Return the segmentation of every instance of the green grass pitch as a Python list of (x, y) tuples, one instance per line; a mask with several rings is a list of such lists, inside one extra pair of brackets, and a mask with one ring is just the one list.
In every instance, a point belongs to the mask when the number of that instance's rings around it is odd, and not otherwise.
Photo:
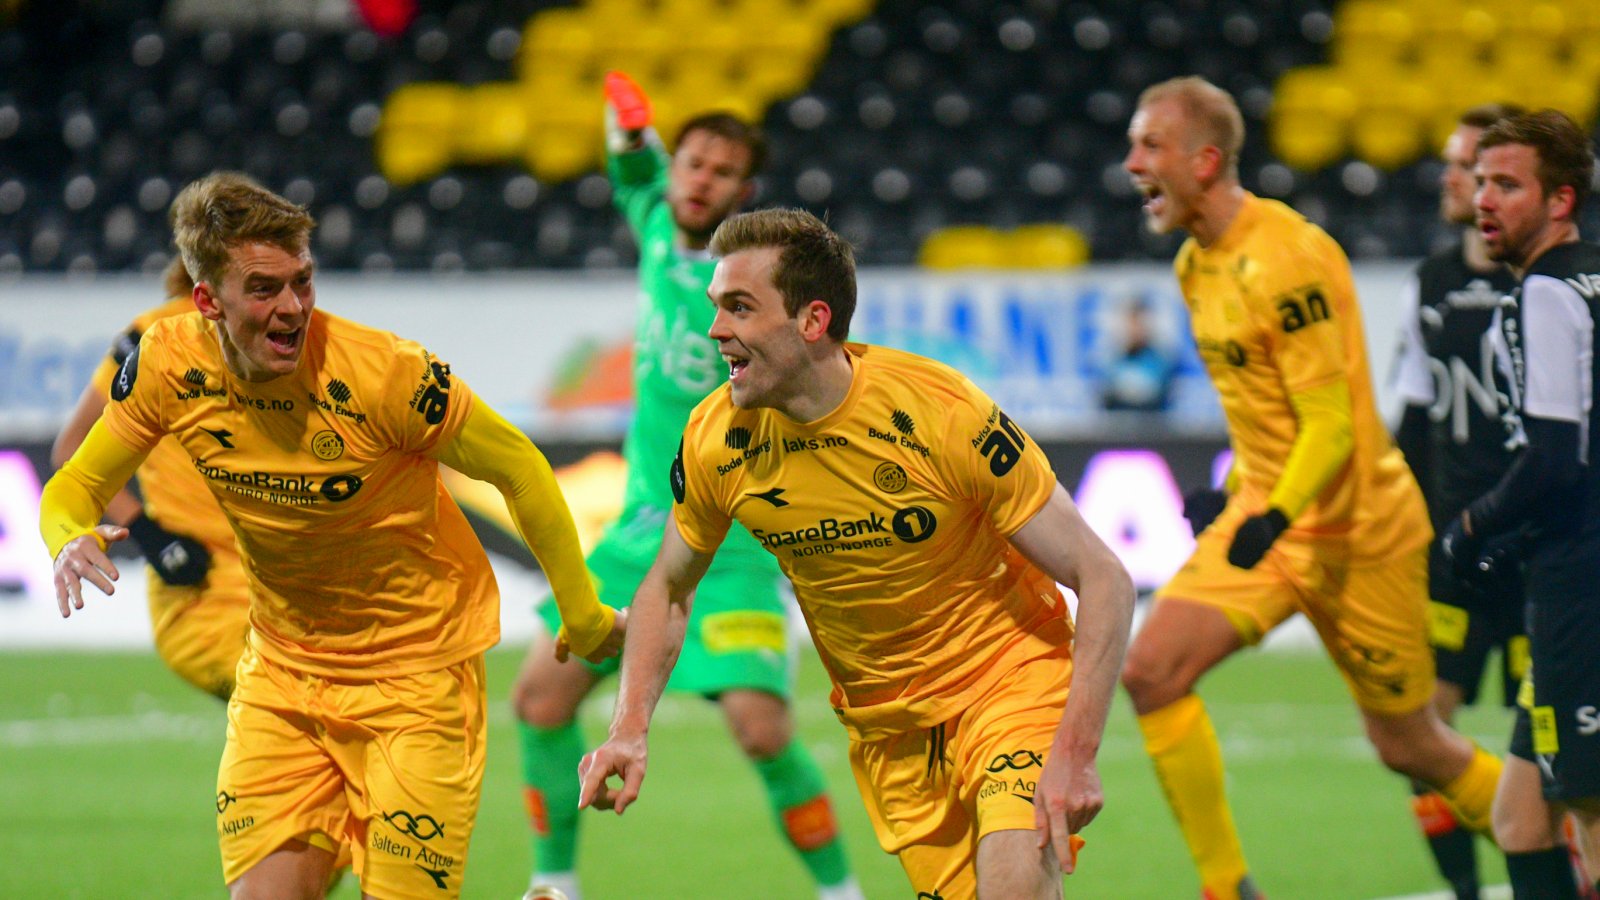
[[(222, 705), (182, 684), (149, 653), (7, 652), (0, 659), (0, 841), (8, 860), (0, 895), (23, 898), (223, 897), (214, 833), (214, 776), (225, 727)], [(1358, 717), (1328, 661), (1314, 653), (1246, 653), (1211, 676), (1201, 687), (1224, 743), (1236, 816), (1260, 885), (1274, 898), (1377, 898), (1434, 890), (1439, 886), (1409, 812), (1404, 782), (1383, 770), (1361, 737)], [(668, 696), (654, 728), (650, 773), (640, 802), (625, 816), (587, 814), (582, 841), (582, 873), (589, 898), (809, 898), (808, 877), (779, 841), (755, 776), (728, 739), (716, 708), (700, 700)], [(1120, 697), (1100, 757), (1108, 806), (1088, 831), (1079, 873), (1066, 880), (1068, 898), (1162, 898), (1199, 896), (1190, 863), (1143, 754), (1130, 710)], [(505, 697), (521, 655), (514, 647), (489, 654), (490, 748), (483, 798), (467, 870), (464, 897), (515, 900), (526, 886), (530, 854), (521, 796), (516, 736)], [(827, 771), (858, 876), (870, 898), (909, 898), (911, 893), (896, 861), (878, 851), (849, 774), (842, 731), (828, 711), (821, 668), (809, 655), (801, 673), (797, 713), (802, 736)], [(1468, 711), (1463, 728), (1493, 751), (1504, 748), (1508, 714), (1493, 709)], [(601, 691), (582, 716), (591, 738), (604, 733), (610, 697)], [(1503, 865), (1479, 843), (1485, 883), (1504, 882)], [(359, 896), (348, 878), (335, 897)]]

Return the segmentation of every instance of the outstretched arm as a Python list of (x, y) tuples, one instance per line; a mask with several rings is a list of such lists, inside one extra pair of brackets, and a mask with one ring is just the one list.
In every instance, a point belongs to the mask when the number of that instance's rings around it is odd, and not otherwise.
[(1057, 483), (1048, 502), (1009, 540), (1025, 557), (1078, 595), (1072, 687), (1038, 787), (1035, 815), (1040, 847), (1052, 844), (1065, 873), (1074, 870), (1073, 837), (1093, 820), (1105, 802), (1095, 761), (1129, 639), (1134, 601), (1133, 583), (1119, 560), (1082, 518), (1067, 492)]
[(493, 484), (505, 498), (517, 531), (539, 562), (555, 595), (563, 623), (557, 642), (557, 656), (564, 660), (568, 650), (596, 662), (619, 653), (626, 618), (599, 601), (585, 564), (578, 536), (567, 504), (546, 458), (523, 433), (480, 400), (473, 406), (460, 432), (438, 452), (438, 460), (463, 474)]
[(56, 595), (63, 618), (83, 606), (81, 580), (88, 580), (109, 596), (120, 573), (105, 552), (108, 542), (125, 539), (128, 530), (118, 526), (98, 526), (108, 502), (126, 484), (147, 453), (126, 446), (110, 433), (103, 421), (96, 421), (70, 458), (45, 486), (41, 497), (40, 532), (54, 561)]
[[(637, 798), (645, 773), (649, 722), (682, 646), (694, 590), (710, 564), (714, 554), (695, 551), (683, 540), (674, 517), (668, 521), (659, 555), (637, 591), (631, 607), (633, 622), (623, 658), (620, 688), (608, 741), (584, 758), (579, 769), (582, 782), (579, 807), (614, 808), (619, 815)], [(614, 774), (624, 779), (620, 789), (613, 789), (605, 780)]]

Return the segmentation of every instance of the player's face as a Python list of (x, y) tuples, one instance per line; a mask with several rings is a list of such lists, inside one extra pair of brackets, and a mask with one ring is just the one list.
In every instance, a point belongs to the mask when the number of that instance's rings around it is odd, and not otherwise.
[(1154, 233), (1162, 234), (1187, 227), (1196, 217), (1195, 201), (1203, 189), (1194, 171), (1198, 149), (1189, 136), (1187, 118), (1180, 106), (1174, 101), (1155, 101), (1139, 108), (1132, 119), (1129, 130), (1130, 149), (1122, 165), (1145, 198), (1143, 209), (1147, 226)]
[(1441, 218), (1448, 223), (1459, 225), (1470, 225), (1475, 221), (1474, 195), (1476, 187), (1474, 169), (1477, 141), (1483, 129), (1462, 124), (1456, 128), (1447, 140), (1442, 156), (1445, 166), (1441, 174)]
[(1517, 267), (1525, 261), (1550, 223), (1550, 213), (1548, 199), (1537, 177), (1538, 155), (1533, 147), (1522, 144), (1502, 144), (1485, 149), (1478, 154), (1475, 172), (1477, 185), (1475, 198), (1477, 227), (1485, 241), (1488, 257)]
[(295, 254), (273, 245), (249, 242), (229, 250), (230, 261), (219, 286), (203, 282), (196, 289), (196, 305), (207, 318), (216, 322), (224, 359), (231, 372), (247, 381), (265, 381), (293, 373), (300, 359), (315, 302), (315, 293), (312, 280), (314, 266), (308, 249)]
[(717, 310), (708, 334), (717, 343), (728, 366), (733, 403), (740, 408), (773, 407), (802, 392), (807, 345), (801, 335), (799, 317), (791, 317), (785, 310), (783, 297), (771, 278), (779, 257), (778, 248), (764, 247), (735, 252), (719, 260), (707, 293)]
[(702, 247), (719, 224), (738, 209), (749, 196), (752, 186), (748, 178), (751, 155), (748, 147), (705, 130), (695, 130), (684, 136), (670, 163), (667, 199), (676, 225), (695, 247)]

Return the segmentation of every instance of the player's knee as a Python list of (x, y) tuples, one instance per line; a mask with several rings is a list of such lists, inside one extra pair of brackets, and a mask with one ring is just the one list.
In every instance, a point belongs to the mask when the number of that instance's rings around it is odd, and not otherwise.
[(747, 758), (758, 761), (770, 759), (780, 754), (793, 740), (793, 727), (786, 707), (779, 702), (731, 705), (724, 703), (730, 730), (735, 741)]
[(549, 685), (535, 679), (520, 679), (512, 689), (512, 703), (514, 712), (522, 722), (536, 728), (560, 728), (572, 721), (575, 711), (575, 704), (570, 703)]
[(1141, 651), (1136, 647), (1128, 653), (1121, 674), (1122, 685), (1129, 695), (1136, 710), (1142, 714), (1167, 705), (1187, 693), (1189, 686), (1182, 684), (1171, 661), (1156, 654)]

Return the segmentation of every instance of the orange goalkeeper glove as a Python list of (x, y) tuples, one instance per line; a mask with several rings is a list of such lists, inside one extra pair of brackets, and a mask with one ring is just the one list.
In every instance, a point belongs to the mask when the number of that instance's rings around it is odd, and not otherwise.
[(604, 76), (605, 118), (607, 145), (612, 153), (623, 153), (642, 148), (644, 141), (644, 131), (650, 126), (652, 117), (649, 99), (636, 82), (620, 71), (611, 71)]

